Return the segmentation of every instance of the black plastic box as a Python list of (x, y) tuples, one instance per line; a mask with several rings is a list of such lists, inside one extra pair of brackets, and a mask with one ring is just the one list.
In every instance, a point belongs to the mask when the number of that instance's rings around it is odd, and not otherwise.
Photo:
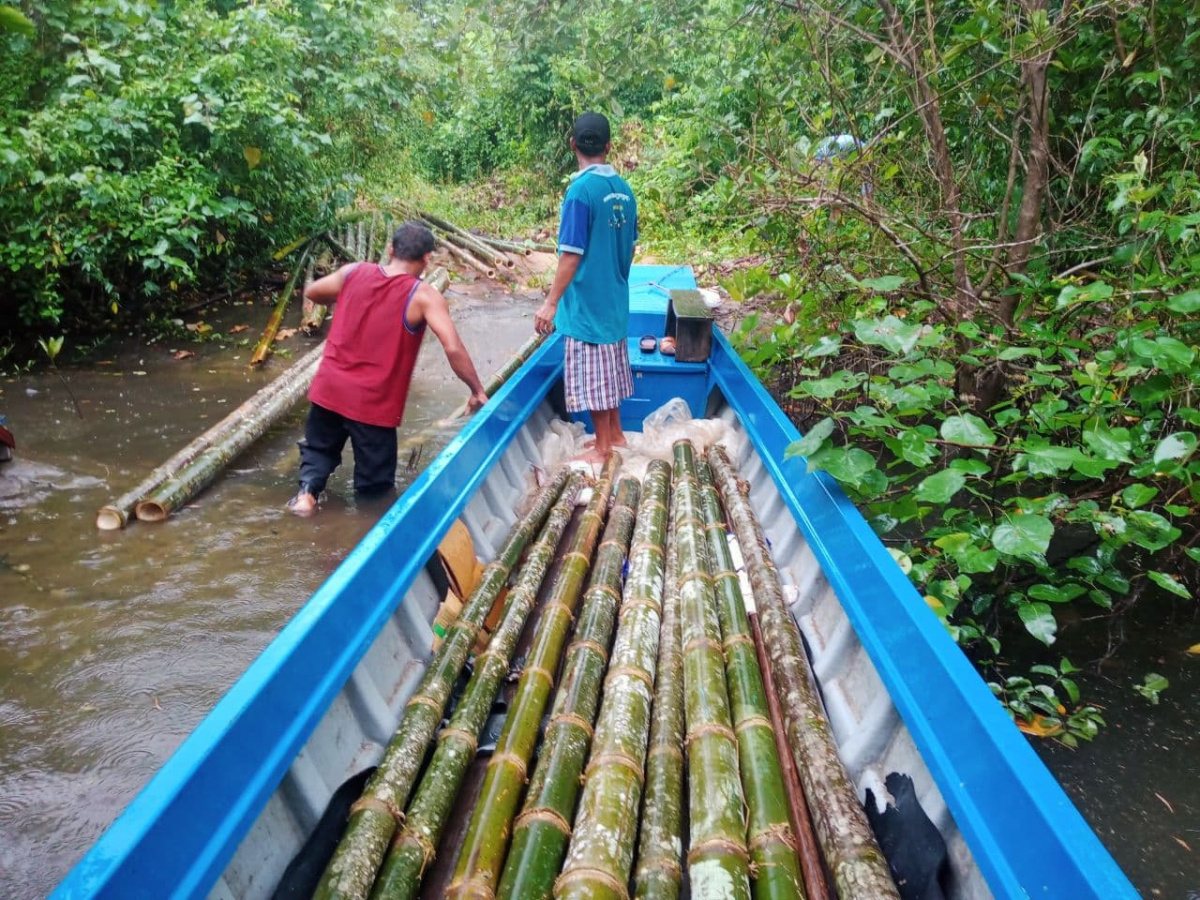
[(680, 362), (705, 362), (711, 353), (713, 320), (712, 312), (704, 302), (698, 290), (690, 289), (672, 289), (667, 313), (666, 334), (675, 338), (676, 346), (675, 359)]

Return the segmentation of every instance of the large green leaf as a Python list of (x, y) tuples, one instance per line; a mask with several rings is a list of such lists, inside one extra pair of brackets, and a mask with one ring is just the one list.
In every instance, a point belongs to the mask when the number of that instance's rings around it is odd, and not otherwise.
[(32, 38), (36, 31), (34, 23), (18, 10), (11, 6), (0, 6), (0, 31), (10, 31), (19, 33)]
[(1182, 532), (1162, 516), (1151, 511), (1137, 510), (1125, 515), (1125, 521), (1132, 527), (1128, 537), (1131, 542), (1151, 551), (1161, 550), (1177, 539)]
[(834, 422), (832, 418), (826, 417), (813, 426), (800, 440), (792, 442), (785, 450), (785, 458), (790, 458), (796, 456), (808, 457), (817, 452), (824, 444), (834, 430)]
[(843, 370), (835, 373), (829, 377), (822, 379), (801, 381), (798, 386), (798, 390), (820, 399), (830, 399), (843, 392), (855, 389), (860, 385), (865, 376)]
[(1189, 432), (1177, 432), (1164, 438), (1156, 445), (1152, 457), (1155, 464), (1170, 460), (1183, 460), (1190, 456), (1195, 450), (1197, 443), (1197, 439), (1195, 435)]
[(1200, 311), (1200, 290), (1190, 290), (1182, 294), (1173, 297), (1168, 301), (1167, 305), (1169, 309), (1175, 312), (1183, 314), (1192, 314)]
[(1098, 420), (1093, 420), (1085, 429), (1082, 436), (1085, 444), (1100, 458), (1112, 462), (1130, 462), (1132, 442), (1129, 430), (1123, 427), (1113, 428)]
[(1156, 571), (1151, 571), (1147, 573), (1150, 580), (1169, 592), (1185, 599), (1191, 599), (1191, 595), (1187, 588), (1176, 576), (1169, 574)]
[(1051, 609), (1046, 603), (1038, 602), (1022, 603), (1018, 608), (1018, 614), (1028, 632), (1047, 646), (1053, 644), (1056, 638), (1057, 622)]
[(1070, 469), (1084, 456), (1077, 447), (1051, 445), (1043, 439), (1031, 439), (1025, 443), (1023, 454), (1018, 455), (1014, 461), (1014, 470), (1023, 467), (1031, 474), (1053, 476)]
[(1165, 372), (1179, 374), (1187, 371), (1195, 357), (1194, 349), (1173, 337), (1159, 336), (1152, 340), (1143, 338), (1135, 339), (1131, 344), (1132, 351)]
[(996, 527), (991, 535), (992, 543), (1000, 553), (1040, 562), (1046, 551), (1054, 534), (1054, 525), (1048, 518), (1038, 515), (1015, 515)]
[(870, 319), (856, 320), (853, 327), (857, 338), (863, 343), (882, 347), (896, 354), (907, 354), (915, 348), (921, 334), (921, 326), (909, 323), (894, 316), (889, 315), (880, 320)]
[(987, 446), (996, 444), (996, 435), (981, 418), (969, 413), (964, 415), (956, 415), (947, 417), (943, 422), (940, 429), (940, 434), (944, 440), (969, 446)]
[(949, 554), (961, 571), (970, 574), (992, 572), (998, 563), (998, 555), (995, 550), (981, 548), (968, 533), (955, 533), (938, 538), (933, 544)]
[(966, 483), (966, 475), (956, 470), (947, 469), (922, 479), (916, 490), (915, 495), (918, 500), (938, 504), (946, 504)]

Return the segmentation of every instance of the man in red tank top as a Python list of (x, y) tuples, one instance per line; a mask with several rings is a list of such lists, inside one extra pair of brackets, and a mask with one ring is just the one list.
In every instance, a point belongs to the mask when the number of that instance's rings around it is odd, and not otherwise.
[(301, 448), (300, 488), (287, 507), (299, 514), (312, 513), (331, 473), (338, 467), (347, 438), (351, 441), (354, 457), (354, 488), (359, 493), (380, 493), (394, 488), (397, 459), (397, 428), (401, 422), (413, 372), (427, 325), (440, 341), (453, 371), (471, 389), (469, 408), (474, 411), (487, 401), (482, 383), (450, 317), (447, 301), (439, 291), (420, 280), (435, 247), (432, 233), (422, 225), (409, 222), (398, 228), (392, 238), (390, 259), (384, 264), (352, 263), (312, 283), (304, 292), (305, 298), (323, 304), (338, 301), (323, 356), (308, 394), (311, 404)]

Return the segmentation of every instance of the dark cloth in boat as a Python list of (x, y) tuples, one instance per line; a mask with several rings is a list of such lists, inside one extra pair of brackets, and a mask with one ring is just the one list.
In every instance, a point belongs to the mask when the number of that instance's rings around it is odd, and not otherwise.
[(594, 344), (567, 337), (564, 373), (566, 404), (568, 412), (574, 412), (617, 409), (623, 399), (632, 396), (634, 392), (631, 367), (625, 340), (612, 343)]
[(315, 498), (323, 491), (332, 472), (340, 465), (346, 440), (350, 440), (354, 456), (354, 491), (364, 494), (377, 494), (394, 488), (397, 465), (397, 429), (362, 423), (312, 402), (306, 423), (305, 438), (299, 442), (301, 460), (299, 480)]

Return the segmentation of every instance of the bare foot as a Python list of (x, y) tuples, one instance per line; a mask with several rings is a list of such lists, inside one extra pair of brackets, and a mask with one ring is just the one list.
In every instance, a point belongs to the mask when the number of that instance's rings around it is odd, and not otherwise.
[[(622, 448), (627, 448), (628, 444), (627, 439), (623, 436), (618, 439), (615, 439), (612, 444), (613, 447)], [(584, 442), (583, 449), (588, 450), (594, 448), (596, 444), (595, 437)]]
[(307, 517), (313, 515), (318, 509), (317, 497), (306, 491), (301, 491), (287, 503), (287, 508), (296, 515)]
[(607, 458), (607, 454), (603, 453), (596, 449), (593, 444), (591, 449), (573, 458), (573, 461), (582, 462), (594, 465), (600, 465), (604, 464)]

